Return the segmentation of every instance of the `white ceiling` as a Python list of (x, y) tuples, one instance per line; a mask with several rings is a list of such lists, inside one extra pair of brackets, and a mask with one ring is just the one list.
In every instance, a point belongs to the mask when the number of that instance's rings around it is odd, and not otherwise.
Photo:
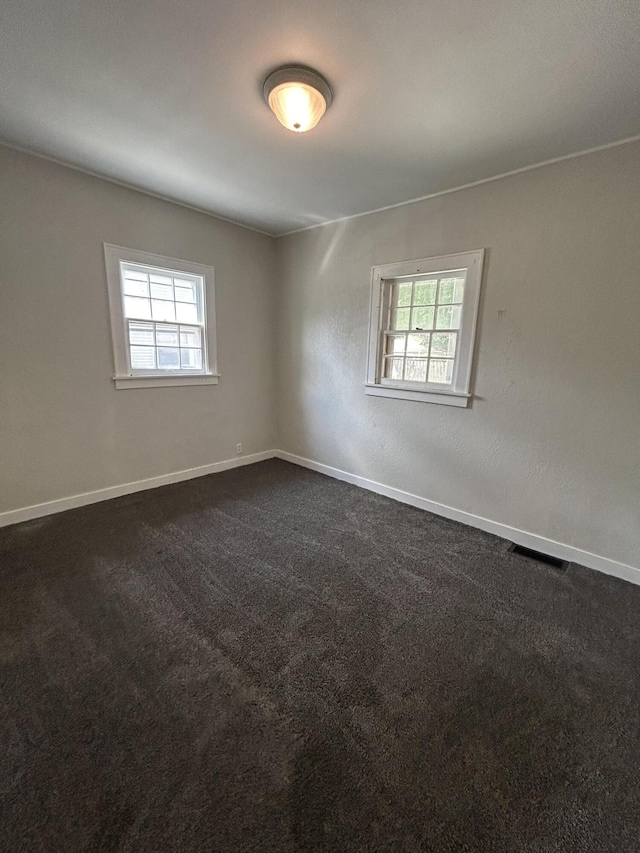
[[(274, 233), (379, 208), (571, 153), (640, 134), (640, 3), (636, 0), (323, 0), (45, 0), (2, 0), (0, 15), (0, 139)], [(335, 101), (316, 129), (306, 134), (292, 134), (280, 126), (261, 99), (261, 83), (274, 66), (294, 62), (310, 65), (326, 76), (334, 87)]]

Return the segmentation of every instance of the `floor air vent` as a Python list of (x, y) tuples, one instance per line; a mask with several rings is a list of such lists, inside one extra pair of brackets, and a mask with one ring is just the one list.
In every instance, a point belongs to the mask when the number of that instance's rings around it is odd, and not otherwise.
[(567, 569), (568, 563), (558, 558), (512, 543), (508, 550), (514, 553), (547, 565), (559, 570), (564, 571)]

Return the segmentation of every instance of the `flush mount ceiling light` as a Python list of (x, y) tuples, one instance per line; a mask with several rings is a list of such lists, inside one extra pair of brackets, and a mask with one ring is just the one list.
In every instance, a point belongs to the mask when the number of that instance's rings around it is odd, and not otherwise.
[(313, 70), (300, 66), (286, 66), (278, 69), (269, 75), (264, 83), (263, 92), (265, 100), (283, 126), (294, 132), (305, 132), (315, 127), (331, 103), (332, 93), (329, 85), (323, 77)]

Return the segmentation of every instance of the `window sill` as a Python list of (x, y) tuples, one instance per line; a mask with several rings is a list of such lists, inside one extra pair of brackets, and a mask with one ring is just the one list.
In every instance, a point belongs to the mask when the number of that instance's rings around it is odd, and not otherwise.
[(471, 395), (467, 393), (450, 390), (444, 391), (427, 391), (409, 390), (385, 385), (365, 383), (365, 393), (368, 395), (409, 400), (459, 407), (468, 407), (469, 402)]
[(219, 374), (188, 374), (184, 375), (122, 375), (113, 377), (117, 389), (151, 388), (158, 387), (203, 385), (218, 384), (219, 378)]

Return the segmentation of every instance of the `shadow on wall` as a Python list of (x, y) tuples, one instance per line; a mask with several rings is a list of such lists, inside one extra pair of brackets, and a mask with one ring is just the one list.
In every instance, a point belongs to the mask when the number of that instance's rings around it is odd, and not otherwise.
[[(296, 291), (290, 294), (290, 301), (297, 313), (288, 325), (288, 370), (295, 374), (295, 380), (289, 383), (291, 425), (295, 424), (295, 433), (291, 434), (291, 448), (308, 448), (305, 454), (318, 461), (329, 458), (333, 466), (352, 471), (365, 471), (371, 451), (362, 440), (365, 424), (359, 407), (354, 404), (354, 394), (364, 394), (369, 308), (369, 278), (363, 278), (362, 286), (350, 291), (358, 303), (358, 323), (354, 326), (349, 313), (334, 310), (344, 299), (344, 282), (330, 270), (332, 261), (349, 227), (350, 222), (342, 222), (329, 230), (316, 232), (310, 238), (326, 244), (318, 249), (320, 260), (312, 276), (302, 276), (295, 284)], [(335, 435), (339, 437), (338, 447), (339, 458), (335, 457)], [(354, 383), (354, 373), (361, 379)]]

